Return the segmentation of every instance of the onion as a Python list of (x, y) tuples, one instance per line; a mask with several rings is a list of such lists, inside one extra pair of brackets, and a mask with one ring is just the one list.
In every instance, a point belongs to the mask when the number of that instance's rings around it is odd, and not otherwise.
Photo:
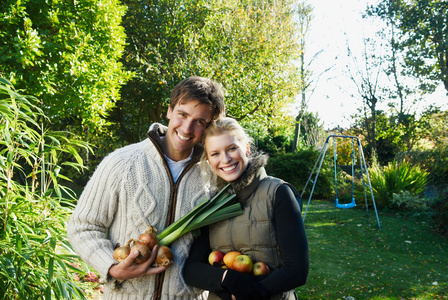
[(166, 246), (160, 246), (158, 249), (156, 260), (157, 265), (160, 266), (169, 267), (173, 262), (173, 254), (170, 248)]
[(157, 230), (154, 226), (149, 225), (146, 231), (139, 236), (138, 241), (139, 243), (143, 243), (148, 246), (151, 251), (154, 247), (154, 246), (158, 244), (158, 239), (156, 234)]
[(143, 263), (148, 260), (151, 254), (151, 251), (147, 245), (143, 243), (139, 243), (138, 240), (132, 240), (134, 241), (134, 245), (131, 249), (130, 251), (132, 252), (136, 250), (139, 251), (139, 254), (135, 260), (135, 263), (139, 264)]
[(130, 239), (125, 245), (120, 247), (120, 243), (119, 245), (118, 243), (113, 253), (113, 258), (119, 262), (123, 261), (129, 255), (131, 251), (130, 244), (133, 240), (134, 239)]

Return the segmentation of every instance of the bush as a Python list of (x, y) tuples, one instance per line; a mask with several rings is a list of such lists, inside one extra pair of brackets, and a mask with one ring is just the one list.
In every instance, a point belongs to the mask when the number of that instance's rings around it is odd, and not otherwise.
[[(268, 174), (282, 179), (294, 185), (301, 194), (319, 155), (319, 152), (314, 149), (310, 148), (298, 152), (281, 154), (271, 157), (266, 168)], [(322, 197), (328, 197), (334, 192), (333, 176), (334, 176), (328, 160), (324, 160), (313, 194), (314, 195)], [(312, 183), (308, 183), (307, 190), (308, 196), (312, 187)], [(317, 165), (315, 172), (317, 172)], [(313, 181), (315, 175), (313, 175)]]
[(376, 162), (369, 171), (372, 188), (374, 195), (375, 201), (379, 208), (386, 207), (393, 208), (392, 200), (393, 198), (393, 193), (398, 194), (404, 191), (407, 191), (415, 195), (421, 194), (424, 190), (427, 181), (428, 173), (420, 168), (419, 166), (411, 166), (411, 164), (405, 161), (399, 163), (394, 160), (384, 167), (380, 167)]
[(398, 193), (393, 193), (393, 196), (390, 202), (392, 207), (395, 208), (403, 210), (419, 210), (423, 211), (427, 209), (426, 200), (426, 199), (417, 195), (413, 194), (409, 191), (401, 191)]
[(445, 188), (448, 181), (448, 145), (444, 145), (439, 147), (427, 150), (416, 150), (410, 151), (403, 153), (398, 154), (397, 157), (402, 160), (404, 159), (414, 165), (418, 165), (429, 173), (428, 179), (428, 183), (438, 191), (436, 192), (442, 193)]
[(442, 235), (448, 236), (448, 187), (445, 187), (445, 189), (438, 199), (432, 202), (430, 206), (432, 215), (432, 219), (439, 233), (444, 234)]
[[(73, 200), (66, 199), (72, 192), (58, 183), (60, 179), (69, 180), (62, 174), (61, 169), (73, 167), (79, 169), (83, 166), (76, 148), (90, 149), (85, 143), (69, 139), (70, 134), (66, 132), (46, 132), (34, 120), (44, 117), (33, 103), (34, 98), (23, 96), (15, 92), (11, 84), (0, 77), (0, 227), (0, 299), (85, 299), (83, 288), (87, 286), (75, 281), (75, 272), (81, 275), (87, 273), (74, 265), (78, 260), (66, 238), (66, 227), (71, 210)], [(71, 153), (77, 163), (64, 164), (59, 161), (61, 153)]]

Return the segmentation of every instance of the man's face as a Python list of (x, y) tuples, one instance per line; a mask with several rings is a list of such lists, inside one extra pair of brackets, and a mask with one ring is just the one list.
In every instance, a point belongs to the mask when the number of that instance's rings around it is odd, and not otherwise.
[(194, 145), (200, 141), (204, 130), (212, 119), (212, 110), (207, 104), (201, 104), (195, 100), (184, 103), (178, 103), (173, 109), (169, 108), (167, 114), (167, 118), (169, 119), (168, 130), (165, 137), (166, 141), (166, 155), (171, 159), (177, 161), (187, 158), (190, 154)]

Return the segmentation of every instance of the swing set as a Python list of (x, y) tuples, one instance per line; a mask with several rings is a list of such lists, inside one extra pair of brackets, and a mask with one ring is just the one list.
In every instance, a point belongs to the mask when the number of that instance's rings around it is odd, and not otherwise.
[[(301, 199), (309, 182), (313, 183), (307, 206), (303, 218), (304, 222), (306, 216), (316, 183), (326, 152), (328, 148), (329, 140), (333, 139), (334, 164), (335, 182), (335, 207), (342, 209), (346, 209), (355, 207), (356, 203), (354, 195), (354, 182), (355, 174), (354, 170), (356, 161), (355, 140), (357, 143), (359, 158), (358, 158), (361, 171), (361, 176), (364, 195), (367, 217), (368, 215), (368, 207), (367, 196), (365, 186), (369, 187), (376, 216), (379, 229), (381, 227), (376, 206), (368, 172), (361, 143), (358, 137), (342, 135), (332, 135), (328, 136), (308, 179), (301, 194)], [(347, 203), (341, 203), (338, 197), (337, 166), (337, 138), (347, 139), (351, 139), (351, 166), (352, 176), (351, 183), (352, 187), (351, 192), (351, 201)], [(313, 181), (312, 177), (318, 164), (318, 169)], [(367, 183), (365, 182), (364, 175), (366, 175)]]

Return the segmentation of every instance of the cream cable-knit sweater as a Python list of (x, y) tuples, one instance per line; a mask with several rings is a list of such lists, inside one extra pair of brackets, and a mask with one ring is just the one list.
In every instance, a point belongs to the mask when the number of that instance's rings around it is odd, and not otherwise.
[[(175, 185), (172, 179), (166, 162), (161, 154), (160, 147), (156, 147), (154, 143), (160, 144), (159, 134), (163, 135), (167, 128), (158, 124), (153, 124), (148, 132), (150, 137), (141, 142), (121, 148), (108, 155), (99, 165), (84, 189), (70, 220), (68, 230), (68, 239), (78, 255), (98, 272), (103, 280), (107, 279), (108, 270), (112, 265), (117, 263), (112, 257), (115, 243), (123, 245), (131, 238), (137, 238), (149, 225), (153, 225), (161, 232), (165, 227), (170, 200), (170, 196), (177, 197), (175, 220), (179, 219), (204, 199), (202, 179), (197, 163), (199, 146), (195, 150), (192, 168), (186, 168)], [(186, 285), (181, 272), (192, 242), (192, 234), (187, 234), (176, 241), (170, 246), (174, 255), (174, 263), (165, 272), (161, 299), (203, 299), (199, 290)], [(153, 299), (156, 274), (127, 280), (119, 284), (114, 280), (107, 280), (104, 291), (104, 299)]]

